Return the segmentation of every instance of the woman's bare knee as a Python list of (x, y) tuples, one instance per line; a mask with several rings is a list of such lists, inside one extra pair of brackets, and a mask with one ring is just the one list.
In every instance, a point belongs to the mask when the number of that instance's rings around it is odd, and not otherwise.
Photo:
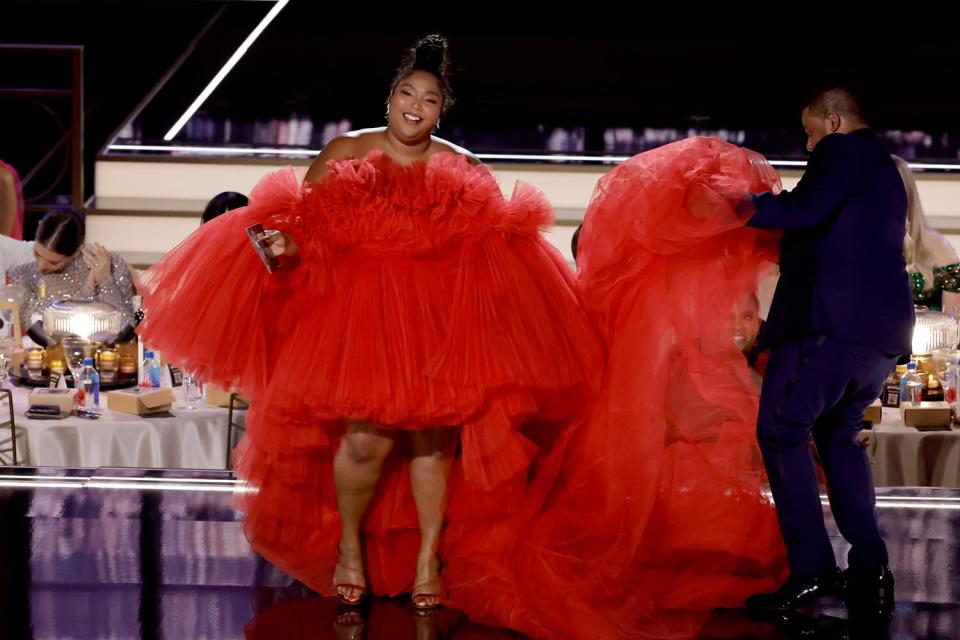
[(393, 446), (393, 438), (381, 430), (367, 423), (351, 423), (341, 443), (341, 452), (352, 462), (356, 464), (368, 464), (381, 462), (386, 458)]

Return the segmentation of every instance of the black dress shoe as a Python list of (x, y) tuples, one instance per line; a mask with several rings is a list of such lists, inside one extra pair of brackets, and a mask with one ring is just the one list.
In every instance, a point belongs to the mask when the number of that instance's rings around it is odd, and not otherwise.
[(810, 604), (819, 597), (830, 595), (840, 595), (843, 590), (843, 575), (838, 568), (828, 573), (817, 577), (802, 578), (791, 576), (776, 592), (761, 594), (756, 594), (747, 599), (746, 604), (747, 609), (757, 612), (779, 612), (792, 611)]
[(894, 591), (894, 577), (888, 566), (869, 568), (849, 568), (844, 573), (846, 583), (844, 597), (852, 623), (856, 618), (858, 622), (866, 623), (872, 618), (883, 620), (891, 617), (895, 608)]

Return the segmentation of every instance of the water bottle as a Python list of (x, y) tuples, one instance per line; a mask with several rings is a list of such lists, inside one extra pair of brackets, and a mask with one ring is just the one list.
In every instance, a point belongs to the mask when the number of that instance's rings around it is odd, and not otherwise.
[(907, 371), (901, 379), (901, 392), (900, 401), (901, 407), (919, 407), (921, 403), (922, 399), (923, 384), (919, 373), (916, 368), (916, 363), (912, 362), (907, 365)]
[(144, 388), (151, 388), (150, 373), (150, 369), (152, 364), (153, 356), (152, 351), (143, 351), (143, 359), (140, 364), (138, 374), (139, 387)]
[(898, 381), (899, 389), (898, 397), (902, 408), (904, 402), (908, 401), (907, 393), (908, 374), (915, 369), (915, 363), (911, 362), (904, 367), (903, 372)]
[(85, 358), (83, 368), (80, 376), (82, 392), (82, 402), (81, 407), (88, 410), (95, 410), (99, 409), (99, 393), (100, 387), (99, 375), (94, 366), (93, 358)]
[(154, 355), (153, 351), (144, 351), (144, 360), (141, 366), (140, 375), (140, 386), (144, 388), (158, 389), (160, 385), (161, 370), (158, 362)]
[(155, 389), (161, 388), (161, 373), (162, 373), (159, 359), (155, 355), (151, 361), (152, 363), (150, 369), (150, 376), (151, 386)]

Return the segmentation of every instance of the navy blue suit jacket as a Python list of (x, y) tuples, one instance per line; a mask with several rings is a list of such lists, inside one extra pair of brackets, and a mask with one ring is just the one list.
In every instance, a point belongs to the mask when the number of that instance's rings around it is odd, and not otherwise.
[(805, 174), (794, 190), (776, 195), (768, 193), (753, 196), (754, 214), (748, 224), (757, 228), (783, 230), (780, 260), (780, 279), (759, 342), (768, 347), (813, 335), (825, 335), (835, 339), (872, 348), (888, 355), (909, 355), (915, 314), (903, 254), (907, 202), (905, 186), (889, 153), (870, 130), (863, 129), (847, 134), (831, 134), (819, 141), (810, 156)]

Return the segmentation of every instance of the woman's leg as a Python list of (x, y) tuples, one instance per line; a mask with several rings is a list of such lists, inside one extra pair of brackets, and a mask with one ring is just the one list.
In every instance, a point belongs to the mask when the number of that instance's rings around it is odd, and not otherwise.
[(421, 544), (417, 562), (416, 576), (414, 582), (415, 605), (422, 607), (436, 606), (441, 588), (438, 562), (436, 555), (443, 523), (443, 514), (448, 478), (452, 462), (452, 445), (456, 432), (450, 428), (435, 428), (411, 432), (411, 449), (412, 457), (409, 464), (409, 472), (421, 533)]
[[(334, 459), (334, 479), (342, 528), (338, 562), (334, 574), (335, 584), (349, 584), (365, 587), (360, 529), (363, 518), (376, 489), (383, 464), (394, 444), (394, 436), (392, 432), (379, 429), (374, 423), (360, 422), (350, 422)], [(339, 587), (338, 594), (349, 602), (359, 602), (364, 590), (347, 587)]]

